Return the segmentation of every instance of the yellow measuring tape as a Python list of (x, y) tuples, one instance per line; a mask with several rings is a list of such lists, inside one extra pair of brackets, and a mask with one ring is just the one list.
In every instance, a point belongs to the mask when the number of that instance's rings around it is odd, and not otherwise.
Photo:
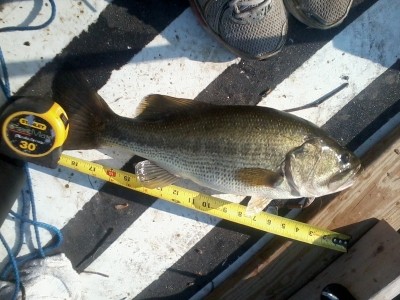
[(246, 206), (238, 204), (173, 185), (161, 188), (151, 189), (141, 186), (137, 179), (135, 174), (112, 168), (99, 164), (62, 154), (58, 163), (63, 166), (97, 178), (140, 192), (192, 209), (223, 219), (274, 234), (295, 240), (343, 252), (347, 252), (347, 248), (350, 237), (345, 235), (279, 216), (263, 212), (251, 217), (245, 216)]

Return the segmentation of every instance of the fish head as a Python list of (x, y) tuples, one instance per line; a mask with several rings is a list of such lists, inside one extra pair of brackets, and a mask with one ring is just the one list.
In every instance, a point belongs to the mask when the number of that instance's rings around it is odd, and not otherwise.
[(300, 196), (307, 197), (316, 197), (333, 193), (343, 190), (351, 186), (355, 181), (359, 170), (361, 166), (360, 160), (354, 154), (331, 139), (315, 138), (309, 139), (300, 146), (288, 153), (285, 163), (285, 174), (291, 187), (298, 192)]

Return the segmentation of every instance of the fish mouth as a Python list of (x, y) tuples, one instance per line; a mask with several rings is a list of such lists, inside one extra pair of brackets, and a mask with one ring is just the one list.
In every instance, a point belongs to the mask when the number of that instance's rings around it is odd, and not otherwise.
[(340, 191), (348, 188), (353, 185), (356, 180), (357, 180), (361, 167), (361, 163), (359, 163), (355, 166), (350, 164), (347, 168), (343, 169), (334, 175), (331, 179), (331, 183), (329, 183), (329, 188), (333, 190)]

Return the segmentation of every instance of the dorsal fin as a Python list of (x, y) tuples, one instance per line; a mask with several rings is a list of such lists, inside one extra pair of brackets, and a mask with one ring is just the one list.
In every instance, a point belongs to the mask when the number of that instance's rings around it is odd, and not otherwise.
[(213, 106), (212, 104), (186, 99), (157, 94), (153, 94), (144, 98), (140, 103), (136, 110), (136, 119), (144, 121), (159, 121), (168, 118), (172, 116), (178, 116), (183, 114), (187, 114), (191, 112), (198, 112), (199, 110)]

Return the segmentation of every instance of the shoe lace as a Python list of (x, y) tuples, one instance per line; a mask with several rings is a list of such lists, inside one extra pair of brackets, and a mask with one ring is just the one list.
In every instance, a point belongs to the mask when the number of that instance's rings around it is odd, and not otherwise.
[(233, 11), (233, 16), (235, 20), (242, 21), (254, 21), (262, 19), (267, 13), (270, 9), (272, 0), (232, 0), (229, 4)]

